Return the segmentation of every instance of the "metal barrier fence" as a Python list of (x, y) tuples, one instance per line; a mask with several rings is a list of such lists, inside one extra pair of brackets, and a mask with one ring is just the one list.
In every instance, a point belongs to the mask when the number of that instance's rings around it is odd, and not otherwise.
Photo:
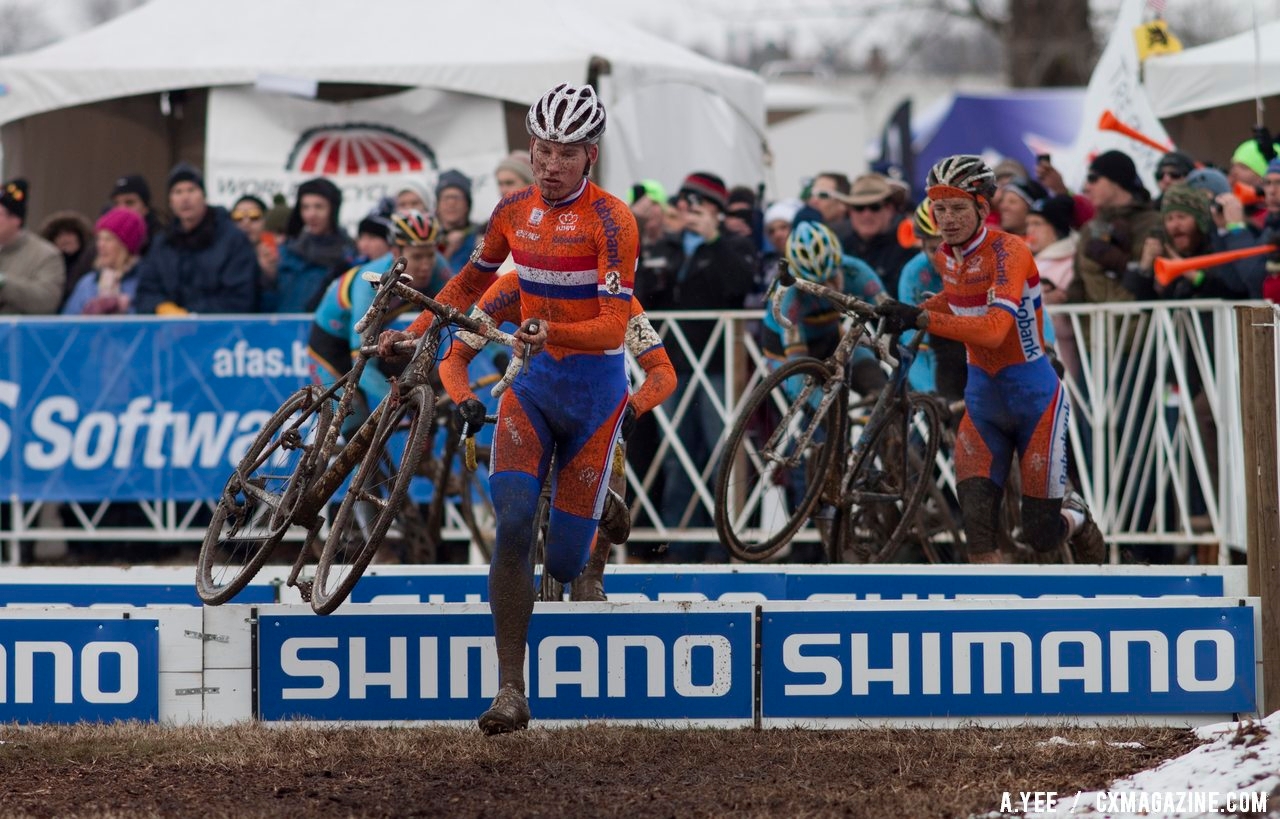
[[(1221, 561), (1246, 544), (1243, 441), (1240, 430), (1238, 355), (1233, 302), (1188, 302), (1065, 306), (1054, 312), (1069, 317), (1078, 342), (1079, 372), (1069, 374), (1072, 442), (1083, 493), (1113, 548), (1127, 544), (1221, 544)], [(632, 530), (633, 541), (715, 540), (714, 529), (689, 524), (714, 513), (714, 478), (724, 440), (722, 433), (707, 457), (691, 451), (677, 432), (702, 401), (727, 430), (740, 402), (768, 371), (755, 334), (761, 313), (745, 310), (649, 314), (670, 350), (682, 352), (693, 370), (673, 399), (653, 412), (660, 435), (639, 471), (634, 451), (626, 469), (633, 512), (647, 523)], [(41, 501), (23, 502), (14, 495), (0, 531), (5, 563), (18, 564), (21, 541), (114, 541), (197, 542), (203, 537), (202, 518), (211, 502), (142, 501), (138, 505), (146, 523), (124, 528), (103, 525), (112, 501), (66, 503), (74, 525), (65, 525)], [(693, 487), (682, 508), (665, 510), (655, 492), (666, 461), (673, 461)], [(714, 328), (704, 347), (695, 350), (687, 332), (691, 320)], [(460, 515), (449, 509), (445, 537), (466, 538)], [(711, 363), (722, 357), (728, 378), (713, 377)], [(627, 361), (632, 373), (642, 376), (634, 360)]]

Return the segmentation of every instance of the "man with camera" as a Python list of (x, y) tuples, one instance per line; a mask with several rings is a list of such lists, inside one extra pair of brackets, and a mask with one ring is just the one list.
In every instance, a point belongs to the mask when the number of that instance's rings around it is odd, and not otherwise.
[[(669, 235), (648, 249), (636, 278), (635, 295), (649, 310), (712, 311), (741, 308), (751, 289), (759, 260), (751, 240), (721, 229), (729, 193), (721, 177), (708, 172), (689, 173), (679, 189), (676, 206), (684, 223), (681, 233)], [(668, 413), (674, 412), (687, 388), (696, 391), (678, 430), (680, 441), (699, 470), (706, 466), (725, 425), (709, 395), (712, 391), (723, 396), (725, 385), (723, 342), (717, 341), (704, 369), (705, 378), (695, 377), (695, 362), (685, 355), (683, 346), (668, 336), (665, 341), (680, 384), (675, 394), (666, 403)], [(673, 527), (711, 527), (710, 513), (695, 496), (692, 483), (677, 457), (669, 452), (663, 466), (664, 484), (661, 509), (664, 524)], [(674, 562), (701, 562), (707, 559), (728, 559), (719, 545), (679, 543), (671, 545), (669, 555)], [(716, 327), (716, 319), (682, 320), (679, 325), (692, 350), (701, 353), (709, 346)]]

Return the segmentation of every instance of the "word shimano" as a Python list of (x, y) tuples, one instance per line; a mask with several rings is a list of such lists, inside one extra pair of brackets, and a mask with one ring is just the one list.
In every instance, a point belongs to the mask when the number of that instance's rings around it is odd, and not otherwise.
[[(393, 699), (463, 699), (494, 696), (498, 689), (496, 646), (493, 637), (469, 636), (422, 636), (414, 638), (393, 635), (378, 646), (379, 668), (370, 668), (369, 637), (293, 637), (282, 641), (279, 654), (280, 671), (295, 684), (281, 688), (283, 700), (327, 700), (344, 695), (354, 700), (368, 699), (372, 689), (380, 689), (378, 696)], [(732, 647), (727, 636), (686, 634), (669, 641), (655, 635), (609, 635), (602, 640), (580, 635), (547, 636), (531, 647), (536, 697), (553, 697), (566, 688), (583, 699), (640, 697), (659, 698), (670, 696), (713, 698), (728, 695), (732, 680)], [(628, 671), (640, 663), (644, 669), (643, 681), (628, 685)], [(410, 664), (410, 648), (416, 648), (416, 664)]]
[[(943, 634), (937, 632), (891, 633), (889, 664), (871, 665), (869, 633), (792, 633), (782, 641), (782, 661), (786, 672), (806, 675), (809, 681), (786, 683), (784, 693), (789, 696), (830, 696), (845, 690), (852, 696), (871, 696), (871, 683), (888, 683), (893, 696), (936, 695), (1059, 694), (1065, 681), (1079, 682), (1085, 693), (1130, 693), (1130, 666), (1136, 652), (1144, 654), (1150, 666), (1148, 688), (1134, 693), (1169, 693), (1173, 683), (1183, 692), (1220, 692), (1230, 690), (1236, 683), (1235, 638), (1223, 629), (1189, 629), (1178, 634), (1172, 645), (1164, 633), (1153, 630), (1117, 630), (1102, 634), (1091, 631), (1049, 631), (1037, 640), (1025, 633), (1012, 631), (955, 632), (948, 635), (951, 675), (943, 675)], [(1197, 648), (1204, 643), (1212, 648), (1213, 661), (1206, 677), (1197, 673)], [(1005, 658), (1011, 651), (1012, 692), (1006, 692)], [(980, 668), (981, 691), (975, 691), (972, 681), (974, 671)], [(1033, 687), (1033, 669), (1039, 667), (1039, 690)], [(1109, 661), (1110, 675), (1104, 675), (1104, 660)]]
[[(131, 642), (109, 641), (88, 642), (75, 649), (69, 644), (61, 641), (15, 641), (8, 646), (0, 645), (0, 704), (32, 704), (38, 699), (59, 704), (75, 703), (75, 669), (79, 669), (79, 694), (82, 701), (93, 704), (118, 704), (135, 702), (139, 694), (139, 654), (136, 646)], [(103, 679), (119, 680), (115, 685), (104, 689)], [(10, 678), (13, 682), (12, 692), (7, 688)]]

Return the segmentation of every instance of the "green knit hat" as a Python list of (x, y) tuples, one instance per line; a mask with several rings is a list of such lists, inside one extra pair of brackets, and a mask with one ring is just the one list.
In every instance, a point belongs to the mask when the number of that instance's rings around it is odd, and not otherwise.
[[(1268, 163), (1255, 139), (1250, 139), (1240, 144), (1232, 156), (1232, 163), (1240, 163), (1251, 169), (1260, 176), (1265, 176)], [(1280, 142), (1275, 146), (1280, 149)]]
[(1161, 212), (1162, 216), (1171, 212), (1183, 212), (1193, 217), (1202, 235), (1209, 237), (1212, 229), (1212, 217), (1208, 198), (1202, 192), (1183, 183), (1171, 185), (1162, 195), (1161, 204)]

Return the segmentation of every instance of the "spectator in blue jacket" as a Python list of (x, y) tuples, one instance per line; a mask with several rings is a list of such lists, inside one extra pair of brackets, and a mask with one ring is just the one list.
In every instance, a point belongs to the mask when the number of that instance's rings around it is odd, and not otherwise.
[(311, 312), (330, 280), (351, 266), (356, 256), (355, 244), (340, 226), (338, 221), (342, 200), (341, 190), (326, 178), (315, 178), (302, 183), (298, 189), (297, 199), (286, 230), (286, 240), (281, 248), (277, 276), (276, 312), (287, 313)]
[(140, 266), (136, 304), (137, 312), (176, 316), (188, 313), (250, 313), (256, 310), (258, 266), (254, 249), (242, 231), (237, 229), (224, 208), (208, 205), (202, 175), (188, 163), (178, 163), (168, 176), (168, 199), (173, 218), (168, 228), (160, 235), (153, 237), (152, 246)]

